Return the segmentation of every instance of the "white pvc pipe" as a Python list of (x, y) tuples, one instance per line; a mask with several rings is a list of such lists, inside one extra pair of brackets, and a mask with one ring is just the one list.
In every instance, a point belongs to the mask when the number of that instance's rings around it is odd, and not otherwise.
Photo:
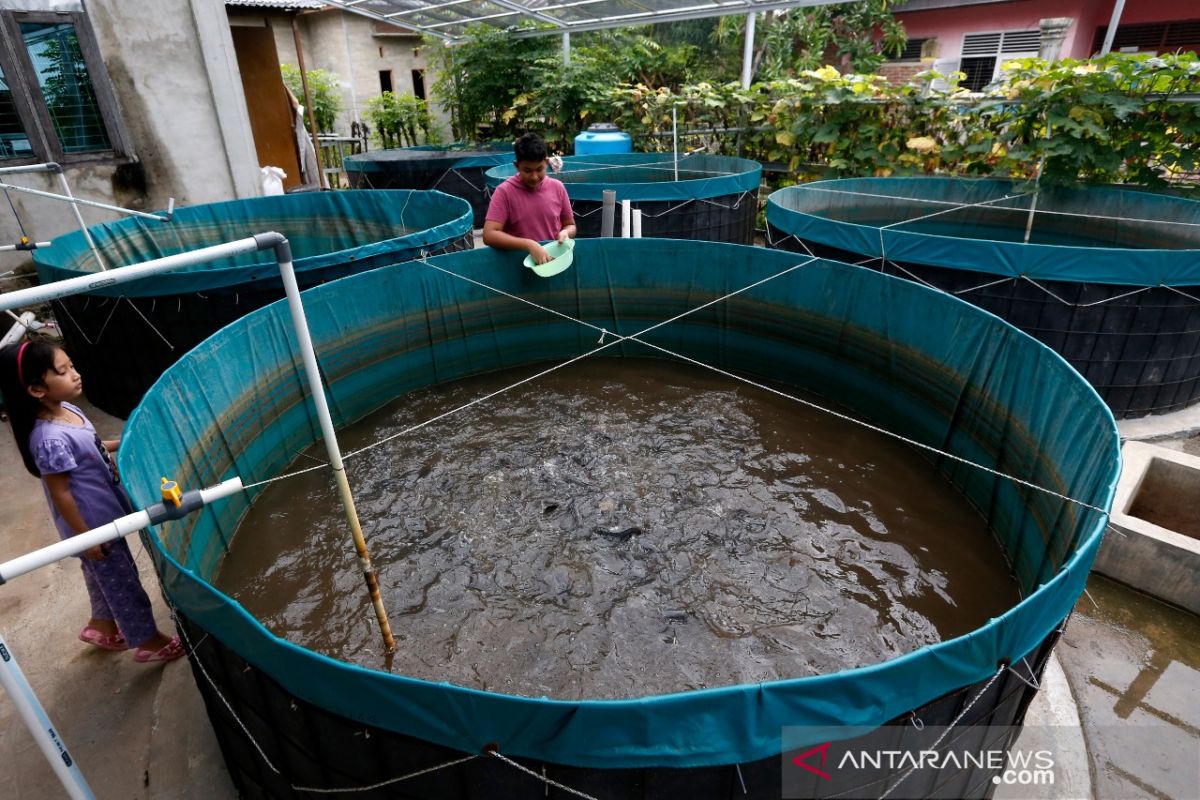
[[(8, 251), (25, 250), (30, 249), (26, 246), (24, 247), (20, 245), (4, 245), (0, 247), (0, 251)], [(32, 243), (34, 248), (43, 248), (52, 246), (52, 242), (47, 241), (45, 242), (36, 242)]]
[(628, 238), (631, 233), (631, 201), (627, 199), (621, 201), (621, 234), (622, 238)]
[(0, 636), (0, 683), (43, 754), (72, 800), (94, 800), (94, 795), (75, 762), (57, 733), (2, 636)]
[(101, 271), (106, 271), (107, 267), (92, 236), (85, 223), (78, 205), (70, 189), (65, 173), (60, 170), (59, 177), (65, 195), (72, 208), (80, 229)]
[(0, 175), (5, 174), (32, 173), (41, 172), (57, 172), (62, 169), (57, 163), (51, 162), (45, 163), (22, 166), (6, 167), (0, 168)]
[(0, 311), (15, 308), (34, 305), (67, 296), (129, 282), (182, 267), (258, 250), (260, 246), (254, 237), (183, 253), (177, 254), (133, 265), (113, 269), (97, 275), (84, 275), (26, 289), (0, 294)]
[(166, 217), (102, 203), (94, 201), (75, 198), (69, 194), (61, 195), (25, 187), (0, 182), (0, 188), (31, 194), (42, 197), (64, 201), (76, 205), (84, 205), (129, 215), (141, 217), (158, 221), (169, 221)]
[[(4, 583), (27, 573), (68, 557), (78, 555), (87, 550), (139, 531), (151, 524), (150, 515), (145, 509), (118, 518), (107, 524), (73, 536), (0, 564), (0, 583)], [(200, 490), (201, 499), (206, 504), (242, 491), (243, 487), (241, 478), (235, 477), (209, 488)]]
[(395, 651), (395, 643), (365, 543), (329, 409), (300, 293), (291, 261), (278, 260), (279, 266), (308, 383), (327, 453), (356, 550), (360, 570), (366, 579), (379, 626), (388, 653)]
[(642, 238), (642, 212), (637, 209), (632, 210), (632, 238)]
[(679, 158), (678, 141), (677, 106), (672, 106), (672, 130), (673, 152), (674, 174), (674, 180), (678, 182), (678, 162)]
[[(15, 324), (8, 330), (0, 340), (0, 349), (16, 343), (21, 340), (25, 333), (33, 324), (36, 320), (34, 312), (25, 312), (16, 318)], [(8, 315), (13, 316), (10, 310)]]

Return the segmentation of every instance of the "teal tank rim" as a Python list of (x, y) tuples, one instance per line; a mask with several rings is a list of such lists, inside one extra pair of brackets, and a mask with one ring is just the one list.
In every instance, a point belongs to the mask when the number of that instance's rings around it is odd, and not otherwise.
[[(424, 250), (435, 250), (471, 233), (473, 221), (471, 205), (461, 198), (433, 190), (342, 190), (249, 198), (176, 208), (169, 222), (130, 217), (88, 227), (103, 257), (123, 266), (277, 230), (293, 238), (294, 268), (299, 274), (360, 264), (365, 269), (419, 257)], [(148, 280), (90, 291), (93, 295), (138, 297), (172, 295), (278, 280), (278, 269), (271, 251), (261, 251), (185, 268)], [(36, 250), (33, 257), (42, 284), (100, 272), (82, 231), (77, 230), (55, 238), (52, 247)], [(350, 220), (365, 233), (375, 230), (380, 238), (364, 240), (338, 227), (338, 220)], [(396, 228), (408, 228), (411, 232), (394, 237)]]
[[(758, 162), (738, 157), (697, 154), (681, 156), (678, 163), (681, 171), (707, 172), (712, 174), (702, 178), (637, 182), (604, 180), (605, 173), (621, 167), (640, 168), (648, 175), (650, 169), (666, 172), (675, 168), (672, 153), (606, 153), (563, 157), (563, 170), (557, 173), (549, 172), (547, 176), (559, 178), (576, 173), (592, 173), (585, 181), (563, 180), (570, 200), (602, 202), (605, 189), (615, 190), (617, 200), (646, 201), (681, 201), (722, 197), (752, 191), (757, 192), (761, 182), (762, 166)], [(511, 163), (490, 168), (485, 174), (489, 189), (493, 190), (517, 172)]]
[[(1107, 523), (1107, 513), (1078, 525), (1059, 568), (1008, 611), (971, 633), (879, 663), (826, 675), (623, 700), (553, 700), (519, 697), (387, 674), (333, 660), (275, 637), (240, 607), (201, 578), (194, 564), (178, 561), (159, 537), (175, 535), (164, 527), (147, 537), (167, 595), (207, 630), (221, 629), (227, 645), (299, 696), (348, 717), (473, 753), (492, 741), (501, 741), (503, 752), (560, 763), (603, 768), (652, 766), (685, 767), (752, 761), (779, 753), (779, 725), (877, 725), (961, 686), (989, 678), (1001, 659), (1016, 660), (1030, 651), (1065, 618), (1081, 593)], [(843, 295), (838, 310), (875, 318), (890, 337), (913, 336), (935, 348), (952, 346), (939, 332), (903, 331), (888, 324), (913, 318), (953, 326), (964, 319), (980, 320), (979, 340), (1027, 379), (1030, 369), (1061, 377), (1061, 398), (1083, 403), (1088, 419), (1049, 404), (1050, 389), (1037, 380), (1023, 388), (979, 365), (978, 379), (996, 381), (997, 402), (1006, 395), (1032, 413), (1025, 436), (1047, 452), (1076, 452), (1085, 446), (1070, 426), (1086, 424), (1097, 461), (1084, 476), (1089, 491), (1067, 490), (1102, 508), (1110, 508), (1120, 469), (1120, 444), (1113, 418), (1098, 396), (1057, 354), (994, 316), (958, 299), (902, 280), (824, 260), (802, 271), (816, 308), (828, 306), (833, 292)], [(621, 270), (647, 271), (687, 288), (702, 274), (743, 286), (750, 280), (718, 275), (720, 270), (758, 258), (772, 271), (797, 263), (796, 254), (732, 245), (677, 240), (582, 240), (577, 247), (577, 264), (591, 258), (596, 275), (564, 274), (560, 288), (599, 286)], [(444, 297), (447, 290), (471, 300), (480, 292), (445, 275), (408, 266), (363, 273), (304, 292), (319, 348), (333, 333), (326, 320), (338, 297), (349, 292), (401, 315), (390, 299)], [(179, 414), (176, 381), (187, 384), (192, 366), (186, 358), (166, 372), (128, 421), (128, 444), (118, 458), (137, 504), (152, 502), (163, 448), (145, 449), (148, 435)], [(485, 249), (436, 257), (430, 261), (517, 292), (530, 290), (514, 256)], [(287, 330), (287, 308), (280, 301), (224, 328), (196, 349), (196, 366), (249, 338), (247, 329)], [(326, 353), (335, 408), (355, 395), (347, 387), (353, 376), (330, 368), (336, 356)], [(337, 675), (350, 678), (369, 701), (362, 703), (336, 687)], [(186, 449), (187, 429), (169, 434), (169, 446)], [(915, 301), (929, 301), (935, 308), (909, 313)], [(675, 253), (679, 264), (662, 265), (668, 251)], [(886, 307), (870, 306), (872, 295), (888, 300)], [(300, 660), (281, 668), (283, 655)], [(619, 319), (608, 330), (624, 334)], [(253, 423), (224, 420), (234, 427)], [(205, 456), (198, 463), (213, 468)]]
[(347, 156), (343, 161), (344, 168), (349, 172), (378, 172), (386, 170), (384, 165), (410, 163), (415, 167), (451, 169), (487, 167), (511, 162), (513, 155), (513, 143), (506, 141), (489, 141), (480, 143), (457, 142), (446, 145), (422, 145), (373, 151)]
[[(1021, 202), (1029, 203), (1034, 187), (1031, 182), (1008, 179), (926, 176), (916, 177), (830, 179), (782, 188), (767, 197), (766, 220), (774, 235), (792, 236), (876, 259), (885, 254), (890, 261), (960, 269), (1005, 277), (1136, 286), (1200, 286), (1200, 201), (1118, 185), (1038, 188), (1038, 208), (1045, 212), (1055, 200), (1073, 208), (1062, 224), (1075, 230), (1093, 232), (1098, 243), (1112, 236), (1113, 217), (1135, 218), (1159, 225), (1143, 233), (1149, 243), (1154, 232), (1186, 246), (1176, 248), (1024, 243), (976, 235), (956, 236), (949, 222), (937, 233), (906, 231), (897, 220), (883, 220), (877, 225), (838, 220), (818, 213), (865, 203), (854, 196), (860, 192), (879, 202), (893, 197), (897, 205), (912, 199), (944, 204), (951, 195), (967, 195), (977, 206), (991, 205), (1025, 216), (1028, 207), (1000, 206), (998, 201), (1008, 195), (1018, 195)], [(962, 224), (962, 230), (979, 229), (980, 220), (972, 218)], [(931, 205), (929, 218), (937, 217), (943, 206)], [(963, 203), (962, 212), (972, 213), (971, 203)], [(1110, 213), (1125, 209), (1133, 213)]]

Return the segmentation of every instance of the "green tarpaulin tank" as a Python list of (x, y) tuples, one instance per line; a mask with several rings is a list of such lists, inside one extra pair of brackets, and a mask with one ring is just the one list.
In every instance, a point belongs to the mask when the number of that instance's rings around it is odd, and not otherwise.
[[(921, 735), (917, 725), (1018, 725), (1062, 625), (1082, 591), (1103, 534), (1119, 469), (1119, 441), (1112, 416), (1091, 387), (1057, 354), (1001, 320), (944, 293), (868, 270), (761, 248), (667, 240), (579, 240), (572, 269), (545, 280), (520, 266), (520, 254), (480, 249), (354, 275), (302, 294), (337, 426), (346, 425), (409, 391), (489, 370), (579, 358), (678, 357), (821, 395), (829, 405), (907, 439), (981, 513), (1003, 550), (1024, 599), (971, 633), (861, 668), (763, 683), (612, 700), (563, 700), (509, 695), (370, 670), (304, 649), (275, 635), (210, 583), (255, 492), (237, 496), (144, 536), (163, 587), (192, 649), (192, 665), (231, 773), (245, 797), (301, 797), (300, 787), (353, 790), (386, 783), (379, 796), (543, 798), (543, 776), (588, 796), (622, 798), (778, 798), (783, 781), (805, 779), (792, 760), (816, 745), (890, 747)], [(122, 476), (139, 506), (156, 501), (161, 474), (196, 488), (239, 475), (246, 485), (278, 476), (318, 435), (286, 304), (275, 302), (222, 329), (169, 368), (128, 422), (119, 458)], [(842, 771), (799, 784), (806, 797), (883, 796), (904, 770)], [(992, 772), (969, 767), (939, 773), (936, 786), (907, 786), (905, 796), (990, 797)], [(783, 738), (796, 725), (820, 731), (817, 741)], [(401, 587), (382, 586), (385, 606)]]

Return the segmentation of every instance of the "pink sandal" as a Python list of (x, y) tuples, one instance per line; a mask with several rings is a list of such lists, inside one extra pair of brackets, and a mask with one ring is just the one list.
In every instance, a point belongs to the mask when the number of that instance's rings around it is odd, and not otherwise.
[(186, 654), (180, 640), (179, 636), (174, 636), (167, 645), (156, 651), (140, 648), (135, 649), (133, 660), (138, 663), (167, 662), (175, 660)]
[(105, 650), (118, 652), (127, 650), (128, 646), (124, 636), (118, 632), (114, 634), (106, 634), (88, 625), (79, 634), (80, 641)]

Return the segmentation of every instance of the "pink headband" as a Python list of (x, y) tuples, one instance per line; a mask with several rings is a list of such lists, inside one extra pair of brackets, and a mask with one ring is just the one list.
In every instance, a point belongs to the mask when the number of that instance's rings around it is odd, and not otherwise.
[(22, 343), (17, 354), (17, 366), (18, 378), (22, 386), (25, 386), (22, 369), (22, 360), (24, 351), (29, 344), (27, 340), (26, 342)]

